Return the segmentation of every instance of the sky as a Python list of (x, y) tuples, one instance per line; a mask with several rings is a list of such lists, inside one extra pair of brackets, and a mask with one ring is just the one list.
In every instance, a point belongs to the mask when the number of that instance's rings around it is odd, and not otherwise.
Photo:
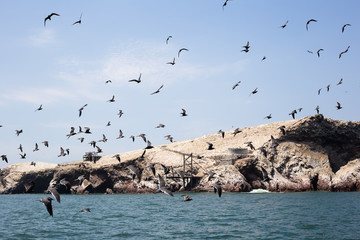
[[(186, 0), (164, 1), (126, 0), (122, 1), (112, 0), (101, 1), (81, 0), (69, 2), (59, 1), (35, 1), (2, 1), (0, 11), (0, 155), (6, 155), (9, 163), (0, 160), (0, 169), (15, 163), (36, 161), (58, 163), (80, 160), (85, 152), (96, 151), (87, 143), (101, 140), (104, 134), (109, 141), (97, 143), (105, 155), (126, 152), (144, 148), (146, 143), (138, 136), (134, 142), (129, 138), (144, 133), (153, 146), (170, 143), (164, 135), (171, 135), (176, 142), (232, 129), (256, 126), (273, 122), (292, 120), (290, 112), (296, 109), (303, 108), (295, 117), (300, 118), (316, 114), (316, 105), (325, 117), (337, 120), (360, 121), (359, 103), (360, 85), (359, 73), (360, 41), (360, 1), (354, 0), (338, 1), (231, 0), (223, 8), (224, 0)], [(68, 138), (72, 126), (77, 133), (79, 127), (90, 127), (92, 134), (77, 134)], [(70, 155), (59, 157), (61, 147), (70, 149)], [(44, 20), (52, 12), (61, 16), (54, 16), (44, 24)], [(20, 159), (20, 143), (27, 159)], [(128, 82), (138, 78), (141, 73), (141, 83)], [(250, 46), (248, 53), (243, 51), (248, 41)], [(181, 117), (182, 108), (187, 111), (188, 116)], [(121, 128), (125, 137), (117, 140)], [(311, 18), (318, 21), (309, 23), (306, 31), (306, 24)], [(43, 146), (42, 141), (49, 141), (49, 147)], [(79, 118), (79, 108), (86, 105)], [(339, 54), (349, 47), (348, 51), (339, 58)], [(350, 25), (342, 33), (342, 26), (346, 24)], [(20, 129), (24, 130), (18, 137), (15, 133)], [(175, 58), (175, 65), (166, 64)], [(37, 142), (40, 151), (33, 151)], [(79, 137), (85, 137), (84, 143), (80, 143)], [(162, 86), (159, 93), (150, 95)], [(81, 24), (72, 25), (81, 18)], [(337, 102), (343, 107), (337, 111)], [(119, 109), (125, 113), (119, 118)], [(165, 128), (156, 128), (161, 122)], [(43, 110), (35, 111), (41, 104)], [(189, 49), (182, 51), (178, 57), (180, 48)], [(116, 102), (109, 102), (113, 95)], [(264, 118), (271, 113), (272, 119)], [(231, 89), (240, 80), (238, 87)], [(288, 21), (286, 28), (280, 27)], [(258, 93), (251, 94), (256, 88)], [(342, 84), (337, 85), (342, 78)]]

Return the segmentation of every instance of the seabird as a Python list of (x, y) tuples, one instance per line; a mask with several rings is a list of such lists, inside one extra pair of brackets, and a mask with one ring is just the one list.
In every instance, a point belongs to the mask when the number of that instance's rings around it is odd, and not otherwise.
[(44, 141), (41, 143), (43, 143), (45, 147), (49, 147), (49, 145), (48, 141)]
[(7, 155), (1, 155), (2, 160), (6, 162), (7, 164), (8, 162)]
[(190, 51), (186, 48), (181, 48), (178, 52), (178, 57), (180, 57), (180, 53), (183, 51)]
[(21, 129), (19, 130), (15, 130), (16, 132), (17, 137), (18, 136), (22, 133), (23, 133), (23, 130)]
[(288, 23), (288, 19), (285, 24), (281, 26), (280, 27), (284, 29), (287, 25)]
[(219, 182), (217, 182), (212, 185), (212, 186), (214, 190), (215, 193), (218, 193), (218, 196), (221, 197), (222, 193), (222, 188)]
[(42, 104), (34, 111), (39, 111), (43, 110), (42, 105)]
[(349, 45), (346, 50), (345, 50), (339, 54), (339, 60), (341, 58), (342, 54), (347, 53), (350, 47)]
[(147, 147), (146, 145), (145, 149), (149, 149), (154, 148), (151, 144), (151, 143), (148, 139), (147, 142)]
[(78, 110), (79, 112), (79, 117), (81, 117), (82, 113), (82, 112), (87, 105), (86, 103), (85, 105), (84, 105)]
[(115, 102), (115, 96), (113, 95), (111, 99), (106, 102)]
[(339, 82), (336, 84), (338, 85), (342, 84), (343, 80), (343, 78), (341, 78)]
[(184, 197), (183, 202), (189, 201), (193, 200), (187, 195), (181, 195)]
[(119, 133), (119, 137), (118, 135), (117, 139), (125, 138), (124, 137), (122, 130), (120, 128)]
[(187, 116), (188, 116), (186, 110), (182, 108), (182, 112), (180, 113), (182, 117)]
[(130, 165), (126, 167), (129, 171), (130, 169), (130, 173), (132, 176), (134, 181), (135, 177), (137, 177), (140, 183), (141, 179), (141, 173), (139, 168), (133, 165)]
[(141, 72), (138, 79), (132, 79), (127, 82), (133, 82), (140, 83), (141, 81), (141, 77), (142, 75)]
[(79, 20), (73, 23), (72, 25), (79, 24), (81, 24), (82, 12), (79, 19)]
[(170, 173), (170, 168), (162, 164), (159, 164), (162, 166), (164, 173), (164, 175), (168, 175), (166, 174)]
[(147, 142), (146, 138), (146, 134), (142, 134), (144, 133), (140, 134), (136, 137), (141, 137), (145, 143)]
[(318, 115), (319, 113), (319, 105), (317, 105), (315, 109), (317, 113)]
[(342, 34), (344, 32), (345, 28), (345, 27), (350, 26), (352, 25), (350, 24), (346, 24), (342, 26)]
[(213, 178), (216, 173), (212, 170), (206, 173), (208, 176), (208, 181), (209, 181)]
[(134, 143), (135, 139), (135, 136), (131, 135), (133, 136), (128, 137), (131, 138)]
[(171, 190), (166, 187), (164, 179), (159, 175), (161, 174), (158, 174), (159, 186), (159, 190), (166, 194), (168, 194), (168, 195), (173, 197), (173, 192), (172, 194)]
[(320, 57), (320, 51), (324, 51), (324, 49), (319, 49), (317, 52), (318, 57)]
[(242, 81), (238, 81), (232, 88), (233, 91), (236, 87), (238, 87), (238, 86), (241, 82)]
[(214, 148), (212, 143), (207, 142), (208, 146), (207, 150), (211, 150), (216, 149)]
[(265, 117), (265, 118), (270, 119), (272, 118), (272, 114), (270, 114)]
[(172, 36), (168, 36), (166, 40), (166, 44), (168, 44), (169, 39), (173, 37)]
[(161, 89), (162, 89), (164, 85), (161, 85), (157, 90), (150, 94), (153, 95), (159, 93)]
[(165, 64), (175, 65), (175, 57), (174, 57), (172, 62), (168, 62)]
[(255, 89), (251, 92), (249, 96), (251, 96), (253, 93), (253, 95), (257, 93), (258, 92), (258, 88)]
[(22, 152), (23, 152), (23, 148), (21, 143), (18, 149)]
[(121, 155), (117, 154), (112, 157), (114, 157), (119, 161), (117, 162), (121, 162), (120, 156)]
[(38, 151), (39, 151), (38, 145), (39, 144), (35, 143), (35, 147), (33, 151), (33, 152)]
[(25, 183), (23, 184), (25, 188), (25, 193), (31, 193), (32, 192), (34, 187), (35, 187), (35, 185), (34, 181), (32, 181), (28, 184), (29, 183)]
[(308, 32), (308, 26), (310, 22), (317, 22), (317, 20), (313, 19), (311, 19), (307, 21), (306, 25), (306, 29)]
[(46, 22), (47, 20), (51, 20), (51, 17), (54, 16), (60, 16), (60, 15), (56, 13), (52, 13), (48, 15), (44, 20), (44, 26), (46, 26)]
[(223, 139), (225, 136), (225, 132), (220, 129), (218, 132), (218, 135), (219, 133), (222, 137)]
[(76, 135), (75, 131), (75, 127), (71, 127), (70, 133), (66, 135), (68, 138), (68, 139), (72, 136)]
[(249, 52), (250, 44), (249, 46), (249, 41), (246, 42), (248, 43), (244, 46), (242, 47), (245, 49), (241, 50), (245, 52), (245, 53)]
[(166, 126), (163, 124), (159, 123), (159, 125), (155, 128), (164, 128)]
[(236, 128), (233, 132), (232, 134), (235, 136), (239, 133), (242, 132), (239, 128)]
[(21, 159), (26, 159), (26, 153), (23, 154), (19, 153), (21, 157)]
[(285, 126), (283, 125), (279, 127), (279, 128), (284, 136), (286, 134), (285, 130)]
[(290, 113), (288, 114), (291, 115), (294, 120), (295, 118), (295, 114), (297, 114), (297, 110), (294, 110)]
[(65, 186), (67, 190), (70, 190), (71, 186), (70, 182), (65, 179), (66, 178), (64, 178), (60, 180), (60, 184)]
[(118, 114), (119, 116), (120, 119), (121, 117), (124, 113), (123, 114), (123, 110), (119, 110)]
[(53, 217), (53, 213), (51, 201), (53, 200), (55, 200), (50, 197), (45, 197), (43, 198), (42, 198), (39, 200), (38, 201), (42, 202), (45, 206), (47, 210), (51, 217), (52, 215)]
[(59, 204), (60, 202), (60, 195), (55, 187), (51, 187), (51, 185), (48, 189), (48, 190), (56, 200)]
[(336, 105), (337, 110), (340, 110), (342, 107), (340, 103), (338, 101), (337, 103), (337, 107)]
[(91, 212), (90, 208), (84, 208), (86, 209), (82, 209), (78, 212)]
[(149, 167), (151, 170), (154, 176), (156, 176), (156, 171), (155, 166), (152, 162), (149, 166)]
[(249, 142), (244, 143), (252, 150), (255, 150), (255, 148), (250, 140)]

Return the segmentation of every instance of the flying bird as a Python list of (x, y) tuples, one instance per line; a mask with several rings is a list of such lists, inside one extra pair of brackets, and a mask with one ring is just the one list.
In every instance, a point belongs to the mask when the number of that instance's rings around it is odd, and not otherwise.
[(213, 146), (213, 144), (209, 142), (207, 142), (208, 146), (207, 150), (211, 150), (215, 149)]
[(272, 118), (272, 114), (270, 114), (265, 117), (265, 118), (270, 119)]
[(162, 85), (154, 92), (150, 94), (153, 95), (159, 93), (161, 89), (162, 89), (164, 85)]
[(174, 57), (172, 62), (168, 62), (165, 64), (175, 65), (175, 59)]
[(232, 134), (235, 136), (239, 133), (242, 132), (239, 128), (236, 128), (233, 132)]
[(342, 84), (343, 80), (343, 78), (341, 78), (339, 82), (336, 84), (338, 85)]
[(342, 107), (340, 103), (338, 101), (337, 103), (337, 107), (336, 105), (337, 110), (340, 110)]
[(350, 47), (349, 45), (346, 50), (345, 50), (339, 54), (339, 60), (343, 54), (347, 53)]
[(266, 58), (266, 56), (264, 56), (261, 61), (264, 61)]
[(326, 87), (327, 91), (328, 93), (330, 89), (330, 84), (329, 83)]
[(60, 148), (60, 155), (59, 153), (58, 157), (65, 156), (66, 156), (65, 150), (61, 147)]
[(322, 88), (321, 88), (319, 89), (318, 90), (318, 95), (320, 95)]
[(34, 111), (39, 111), (43, 110), (42, 105), (42, 104)]
[(55, 187), (50, 186), (48, 189), (48, 190), (51, 194), (56, 200), (59, 204), (60, 202), (60, 195)]
[(79, 112), (79, 117), (81, 117), (82, 113), (82, 112), (87, 105), (86, 103), (85, 105), (84, 105), (78, 110)]
[(26, 153), (23, 154), (19, 153), (21, 157), (21, 159), (26, 159)]
[(134, 143), (135, 139), (135, 136), (131, 135), (133, 136), (128, 137), (131, 138)]
[(245, 49), (241, 50), (246, 53), (249, 52), (250, 44), (249, 46), (249, 41), (246, 42), (248, 43), (244, 46), (242, 47)]
[(73, 23), (72, 25), (79, 24), (81, 24), (82, 12), (79, 19), (79, 20)]
[(342, 26), (342, 34), (347, 26), (351, 26), (351, 24), (346, 24)]
[(233, 91), (236, 87), (238, 87), (238, 86), (241, 82), (242, 81), (238, 81), (232, 88)]
[(39, 151), (38, 145), (39, 144), (35, 143), (35, 147), (33, 151), (33, 152), (38, 151)]
[(133, 176), (133, 181), (135, 178), (136, 177), (137, 177), (140, 183), (141, 179), (141, 173), (139, 168), (133, 165), (128, 165), (130, 166), (125, 167), (129, 170), (131, 175)]
[(72, 136), (76, 135), (75, 130), (75, 128), (73, 127), (71, 127), (70, 133), (66, 135), (68, 138), (68, 139)]
[(164, 128), (165, 126), (165, 125), (160, 123), (156, 128)]
[(284, 136), (286, 134), (285, 127), (284, 125), (281, 126), (277, 129), (281, 129), (280, 130)]
[(60, 16), (60, 15), (56, 13), (52, 13), (48, 15), (44, 20), (44, 26), (46, 26), (46, 21), (51, 20), (51, 17), (54, 16)]
[(119, 161), (117, 162), (121, 162), (120, 156), (121, 155), (117, 154), (112, 157), (114, 157)]
[(181, 48), (178, 52), (178, 57), (180, 57), (180, 53), (183, 51), (190, 51), (186, 48)]
[(317, 113), (318, 115), (319, 113), (319, 105), (317, 105), (315, 109)]
[(20, 146), (17, 148), (22, 152), (23, 152), (23, 148), (21, 143)]
[(113, 95), (111, 99), (106, 102), (115, 102), (115, 96)]
[(317, 20), (313, 19), (311, 19), (307, 21), (306, 26), (306, 30), (308, 30), (308, 27), (309, 23), (313, 22), (317, 22)]
[(23, 130), (21, 129), (19, 130), (15, 130), (16, 132), (17, 137), (18, 136), (22, 133), (23, 133)]
[(320, 57), (320, 51), (324, 51), (324, 49), (319, 49), (317, 52), (318, 57)]
[(173, 197), (173, 195), (172, 191), (168, 188), (166, 187), (164, 179), (159, 175), (161, 174), (158, 174), (159, 188), (159, 190), (168, 195)]
[(154, 148), (151, 144), (151, 143), (148, 139), (147, 142), (147, 147), (146, 145), (145, 149), (149, 149)]
[(124, 137), (122, 130), (120, 128), (119, 133), (119, 137), (118, 135), (117, 139), (125, 138)]
[(295, 114), (297, 114), (297, 110), (294, 110), (290, 113), (288, 114), (291, 115), (294, 120), (295, 118)]
[(120, 119), (121, 117), (124, 113), (123, 114), (123, 110), (119, 110), (118, 114), (119, 116)]
[(132, 79), (127, 82), (133, 82), (140, 83), (141, 81), (141, 77), (142, 75), (141, 72), (138, 79)]
[(219, 133), (222, 137), (223, 139), (225, 136), (225, 132), (220, 129), (218, 132), (218, 135)]
[(167, 45), (170, 39), (171, 37), (172, 39), (172, 36), (168, 36), (166, 40), (166, 43)]
[(279, 26), (283, 29), (287, 26), (288, 22), (288, 19), (285, 24), (281, 26)]
[(224, 11), (224, 7), (227, 6), (228, 1), (231, 1), (229, 0), (225, 0), (225, 1), (222, 6), (222, 7)]
[(188, 116), (186, 110), (182, 108), (182, 112), (180, 113), (182, 117), (187, 116)]
[(249, 96), (256, 94), (258, 92), (258, 88), (255, 89), (251, 92)]
[(251, 150), (255, 150), (255, 148), (250, 140), (249, 142), (243, 143), (246, 144)]
[(112, 83), (112, 81), (111, 80), (107, 80), (105, 83), (105, 84)]
[(4, 162), (8, 163), (7, 155), (1, 155), (2, 161), (6, 161)]
[(309, 50), (307, 50), (308, 53), (313, 54), (313, 52)]
[(218, 193), (218, 196), (221, 197), (222, 193), (222, 188), (219, 182), (217, 182), (212, 185), (215, 193)]
[(50, 197), (45, 197), (43, 198), (42, 198), (39, 200), (38, 201), (42, 202), (45, 206), (47, 210), (51, 217), (52, 216), (53, 218), (53, 213), (51, 201), (53, 200), (55, 200)]

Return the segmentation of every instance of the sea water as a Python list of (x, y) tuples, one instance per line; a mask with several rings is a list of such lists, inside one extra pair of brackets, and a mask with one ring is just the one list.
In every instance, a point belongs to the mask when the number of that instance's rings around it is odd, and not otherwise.
[[(265, 193), (261, 194), (241, 193), (224, 193), (220, 199), (215, 193), (188, 193), (193, 200), (183, 203), (181, 193), (175, 193), (173, 197), (163, 194), (121, 194), (105, 195), (101, 194), (89, 195), (61, 195), (61, 203), (53, 202), (53, 218), (48, 213), (44, 205), (36, 200), (49, 195), (43, 194), (0, 195), (0, 239), (150, 239), (360, 239), (360, 192), (333, 193), (329, 192), (309, 192), (305, 193)], [(90, 208), (92, 212), (78, 212), (85, 208)]]

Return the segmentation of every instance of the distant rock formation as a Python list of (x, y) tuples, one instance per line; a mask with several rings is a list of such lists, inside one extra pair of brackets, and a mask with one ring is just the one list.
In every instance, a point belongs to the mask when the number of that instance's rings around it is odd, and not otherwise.
[[(165, 176), (163, 165), (169, 169), (165, 179), (169, 188), (173, 191), (189, 190), (194, 191), (213, 191), (212, 184), (219, 181), (224, 192), (248, 192), (254, 189), (264, 189), (275, 192), (304, 191), (360, 191), (360, 123), (327, 119), (320, 114), (291, 121), (272, 123), (255, 127), (238, 129), (237, 134), (232, 134), (233, 130), (225, 132), (224, 138), (219, 134), (212, 134), (196, 139), (171, 143), (148, 149), (145, 153), (141, 150), (121, 154), (121, 163), (112, 155), (103, 156), (96, 163), (79, 161), (55, 165), (51, 164), (39, 163), (31, 167), (29, 163), (15, 164), (1, 170), (0, 179), (0, 193), (8, 194), (13, 193), (25, 193), (29, 183), (33, 183), (32, 192), (41, 193), (47, 190), (49, 184), (57, 185), (60, 193), (84, 194), (93, 193), (153, 193), (158, 192), (158, 183), (153, 171)], [(62, 178), (70, 182), (71, 188), (67, 188), (59, 183)], [(128, 169), (134, 169), (139, 172), (137, 177)], [(208, 150), (208, 142), (213, 144), (214, 149)], [(186, 164), (184, 169), (184, 159)]]

